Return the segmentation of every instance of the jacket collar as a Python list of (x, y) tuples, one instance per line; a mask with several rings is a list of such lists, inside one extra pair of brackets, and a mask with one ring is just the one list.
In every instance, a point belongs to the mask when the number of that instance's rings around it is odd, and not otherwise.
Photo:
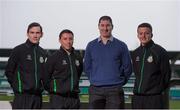
[(155, 41), (151, 40), (144, 46), (141, 45), (142, 48), (151, 48), (154, 44), (154, 42)]
[(40, 43), (35, 44), (29, 41), (31, 40), (27, 39), (25, 43), (28, 47), (32, 47), (40, 45), (38, 44)]
[[(59, 51), (67, 54), (69, 53), (65, 52), (67, 51), (63, 49), (61, 45), (59, 50), (61, 50)], [(75, 52), (74, 51), (74, 47), (73, 46), (70, 52), (71, 53)]]

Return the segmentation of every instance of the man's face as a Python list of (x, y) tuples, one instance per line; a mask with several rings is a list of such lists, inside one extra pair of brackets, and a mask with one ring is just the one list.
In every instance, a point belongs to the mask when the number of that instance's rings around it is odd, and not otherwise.
[(27, 34), (28, 38), (30, 41), (31, 42), (35, 44), (39, 43), (39, 41), (43, 34), (41, 31), (40, 27), (36, 26), (37, 27), (31, 27), (33, 28), (29, 29), (29, 32)]
[(143, 46), (147, 44), (152, 38), (152, 34), (151, 30), (147, 27), (139, 27), (137, 31), (137, 34), (139, 35), (137, 35), (140, 42)]
[(101, 20), (98, 26), (100, 32), (100, 36), (106, 38), (112, 37), (111, 36), (111, 34), (113, 27), (110, 21), (108, 20)]
[(63, 46), (63, 49), (67, 50), (67, 51), (71, 49), (73, 44), (73, 35), (70, 33), (63, 33), (60, 39), (59, 38), (59, 43), (60, 41), (62, 48)]

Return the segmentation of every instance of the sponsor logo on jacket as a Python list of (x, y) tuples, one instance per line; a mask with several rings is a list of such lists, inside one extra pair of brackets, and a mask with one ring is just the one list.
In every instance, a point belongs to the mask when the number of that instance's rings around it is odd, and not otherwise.
[(138, 56), (137, 56), (135, 61), (138, 62), (140, 61), (140, 57)]
[(32, 60), (32, 58), (30, 54), (28, 54), (26, 58), (28, 60)]
[(68, 64), (66, 60), (62, 60), (62, 65), (67, 65)]

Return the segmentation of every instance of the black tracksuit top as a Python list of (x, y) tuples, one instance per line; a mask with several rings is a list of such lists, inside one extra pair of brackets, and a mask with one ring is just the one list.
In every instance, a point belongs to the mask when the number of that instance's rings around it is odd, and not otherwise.
[(73, 47), (73, 51), (72, 49), (71, 53), (69, 56), (68, 54), (61, 46), (60, 49), (56, 51), (53, 55), (48, 57), (48, 59), (46, 63), (46, 76), (44, 76), (45, 78), (46, 86), (45, 86), (47, 91), (49, 91), (49, 93), (58, 94), (76, 93), (78, 93), (80, 92), (79, 87), (79, 80), (82, 73), (83, 67), (83, 62), (81, 57), (79, 53), (77, 51), (76, 53)]
[(136, 79), (135, 80), (134, 90), (134, 94), (146, 95), (161, 94), (169, 85), (171, 74), (171, 70), (169, 62), (169, 58), (167, 53), (165, 49), (160, 46), (156, 44), (151, 40), (147, 45), (143, 47), (143, 46), (138, 47), (137, 49), (132, 52), (132, 57), (133, 67)]
[(8, 63), (5, 70), (5, 74), (8, 80), (8, 81), (13, 89), (14, 93), (21, 93), (38, 94), (42, 94), (40, 93), (44, 90), (43, 89), (41, 81), (43, 73), (44, 75), (45, 62), (47, 54), (46, 53), (38, 44), (34, 44), (27, 40), (26, 42), (22, 44), (17, 46), (13, 49), (8, 61)]

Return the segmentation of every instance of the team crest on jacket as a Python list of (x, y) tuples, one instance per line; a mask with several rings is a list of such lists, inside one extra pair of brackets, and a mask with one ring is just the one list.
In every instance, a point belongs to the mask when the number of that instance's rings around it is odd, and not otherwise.
[(81, 65), (80, 64), (79, 60), (75, 60), (76, 67), (77, 66)]
[(153, 57), (151, 56), (150, 55), (147, 59), (148, 62), (151, 63), (153, 62)]
[(43, 63), (44, 61), (43, 57), (41, 56), (39, 59), (40, 63)]

